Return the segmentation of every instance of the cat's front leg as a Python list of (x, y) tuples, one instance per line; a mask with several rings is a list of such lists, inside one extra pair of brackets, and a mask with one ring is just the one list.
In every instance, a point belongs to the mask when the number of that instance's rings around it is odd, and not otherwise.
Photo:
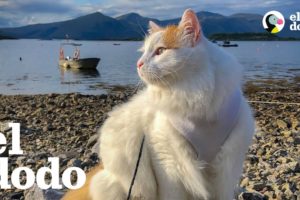
[(120, 181), (117, 177), (107, 170), (103, 169), (105, 170), (100, 171), (92, 178), (90, 188), (90, 192), (89, 192), (92, 199), (93, 200), (103, 200), (107, 199), (122, 200), (126, 199), (126, 194), (124, 189)]
[[(99, 154), (103, 164), (104, 170), (100, 171), (93, 177), (90, 188), (90, 193), (93, 200), (122, 200), (126, 199), (134, 173), (144, 133), (144, 124), (141, 120), (146, 118), (141, 111), (141, 103), (138, 104), (133, 101), (126, 105), (122, 106), (110, 113), (110, 117), (105, 122), (101, 129), (100, 144), (100, 150)], [(146, 139), (142, 149), (142, 154), (138, 168), (137, 174), (132, 191), (132, 197), (142, 197), (143, 200), (156, 200), (156, 182), (151, 165), (150, 159), (147, 146), (147, 139)]]
[(251, 142), (254, 131), (254, 123), (252, 115), (249, 107), (244, 101), (241, 108), (240, 117), (236, 126), (232, 132), (231, 132), (230, 136), (224, 145), (223, 144), (222, 150), (217, 156), (215, 160), (213, 166), (214, 164), (217, 174), (216, 179), (213, 185), (214, 189), (216, 192), (218, 200), (232, 200), (234, 197), (234, 190), (240, 176), (242, 172), (244, 158), (248, 148)]
[[(90, 195), (93, 200), (104, 200), (108, 199), (119, 200), (124, 200), (128, 197), (129, 189), (133, 176), (136, 162), (130, 163), (124, 163), (118, 166), (121, 168), (118, 170), (112, 168), (108, 165), (106, 168), (104, 164), (104, 169), (100, 171), (92, 178), (90, 186)], [(148, 153), (146, 149), (143, 149), (143, 153), (138, 169), (137, 175), (133, 186), (131, 195), (132, 199), (153, 200), (157, 200), (157, 188), (156, 181), (153, 174), (150, 163), (144, 160), (148, 157)]]

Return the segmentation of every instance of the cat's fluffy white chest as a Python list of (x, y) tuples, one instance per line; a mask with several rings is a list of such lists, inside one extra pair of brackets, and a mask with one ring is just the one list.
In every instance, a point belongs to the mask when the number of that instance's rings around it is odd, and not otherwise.
[[(146, 142), (149, 152), (153, 169), (158, 186), (158, 199), (162, 200), (169, 199), (181, 200), (188, 199), (193, 199), (188, 190), (189, 188), (189, 183), (185, 182), (188, 177), (201, 177), (202, 163), (198, 161), (194, 150), (185, 138), (180, 134), (176, 130), (169, 121), (168, 117), (163, 112), (157, 112), (154, 119), (153, 123), (146, 134)], [(195, 180), (190, 179), (195, 186), (200, 185), (204, 186), (205, 184), (200, 181), (204, 180), (202, 178)]]

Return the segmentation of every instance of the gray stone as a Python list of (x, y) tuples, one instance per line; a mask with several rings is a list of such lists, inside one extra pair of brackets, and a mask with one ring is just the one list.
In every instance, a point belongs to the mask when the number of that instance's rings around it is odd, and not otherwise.
[(238, 200), (266, 200), (269, 199), (262, 194), (257, 192), (256, 192), (244, 192), (240, 194), (238, 198)]
[(266, 185), (264, 182), (258, 182), (254, 184), (253, 187), (254, 190), (259, 191), (263, 190)]
[(81, 160), (75, 159), (73, 162), (73, 167), (77, 167), (81, 168), (82, 162)]
[(87, 147), (91, 147), (96, 143), (97, 143), (99, 136), (98, 134), (94, 134), (96, 135), (91, 136), (88, 141), (87, 143)]
[(63, 197), (64, 193), (60, 191), (51, 189), (46, 190), (42, 190), (35, 184), (32, 188), (24, 192), (25, 200), (59, 200)]
[(296, 137), (294, 140), (294, 145), (300, 145), (300, 137)]
[(98, 140), (94, 145), (91, 150), (93, 152), (91, 153), (95, 153), (99, 154), (100, 146), (100, 144)]
[(36, 163), (33, 159), (29, 159), (26, 161), (26, 165), (35, 165)]
[(10, 195), (8, 196), (10, 196), (10, 200), (19, 200), (23, 198), (23, 192), (16, 192)]
[(21, 156), (17, 158), (16, 163), (18, 166), (24, 166), (24, 162), (26, 159), (26, 157), (25, 156)]

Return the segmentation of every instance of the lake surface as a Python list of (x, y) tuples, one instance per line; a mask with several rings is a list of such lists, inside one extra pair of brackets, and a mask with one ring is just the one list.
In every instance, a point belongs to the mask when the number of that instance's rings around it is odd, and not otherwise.
[[(124, 42), (102, 41), (76, 41), (84, 44), (81, 48), (81, 57), (100, 57), (101, 59), (96, 71), (86, 71), (63, 70), (58, 65), (59, 50), (61, 41), (57, 40), (50, 41), (36, 40), (0, 40), (0, 94), (30, 94), (63, 93), (78, 92), (86, 94), (98, 94), (105, 93), (105, 88), (115, 85), (136, 85), (139, 80), (136, 70), (136, 62), (140, 55), (137, 50), (142, 44), (142, 42)], [(300, 42), (285, 42), (281, 41), (271, 42), (258, 41), (260, 42), (237, 42), (239, 47), (224, 48), (235, 55), (245, 68), (245, 80), (280, 79), (292, 79), (296, 76), (300, 76)], [(65, 49), (65, 55), (72, 55), (73, 49), (70, 47)], [(113, 45), (118, 42), (121, 45)], [(19, 60), (22, 56), (22, 61)]]

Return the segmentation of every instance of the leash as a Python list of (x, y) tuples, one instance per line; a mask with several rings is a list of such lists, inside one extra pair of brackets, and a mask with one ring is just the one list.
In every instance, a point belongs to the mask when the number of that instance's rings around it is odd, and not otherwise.
[(145, 135), (144, 135), (142, 140), (140, 148), (138, 157), (136, 165), (134, 172), (134, 173), (130, 186), (128, 193), (127, 200), (130, 200), (132, 190), (136, 177), (138, 170), (138, 166), (139, 168), (140, 161), (142, 154), (144, 143), (145, 139)]

